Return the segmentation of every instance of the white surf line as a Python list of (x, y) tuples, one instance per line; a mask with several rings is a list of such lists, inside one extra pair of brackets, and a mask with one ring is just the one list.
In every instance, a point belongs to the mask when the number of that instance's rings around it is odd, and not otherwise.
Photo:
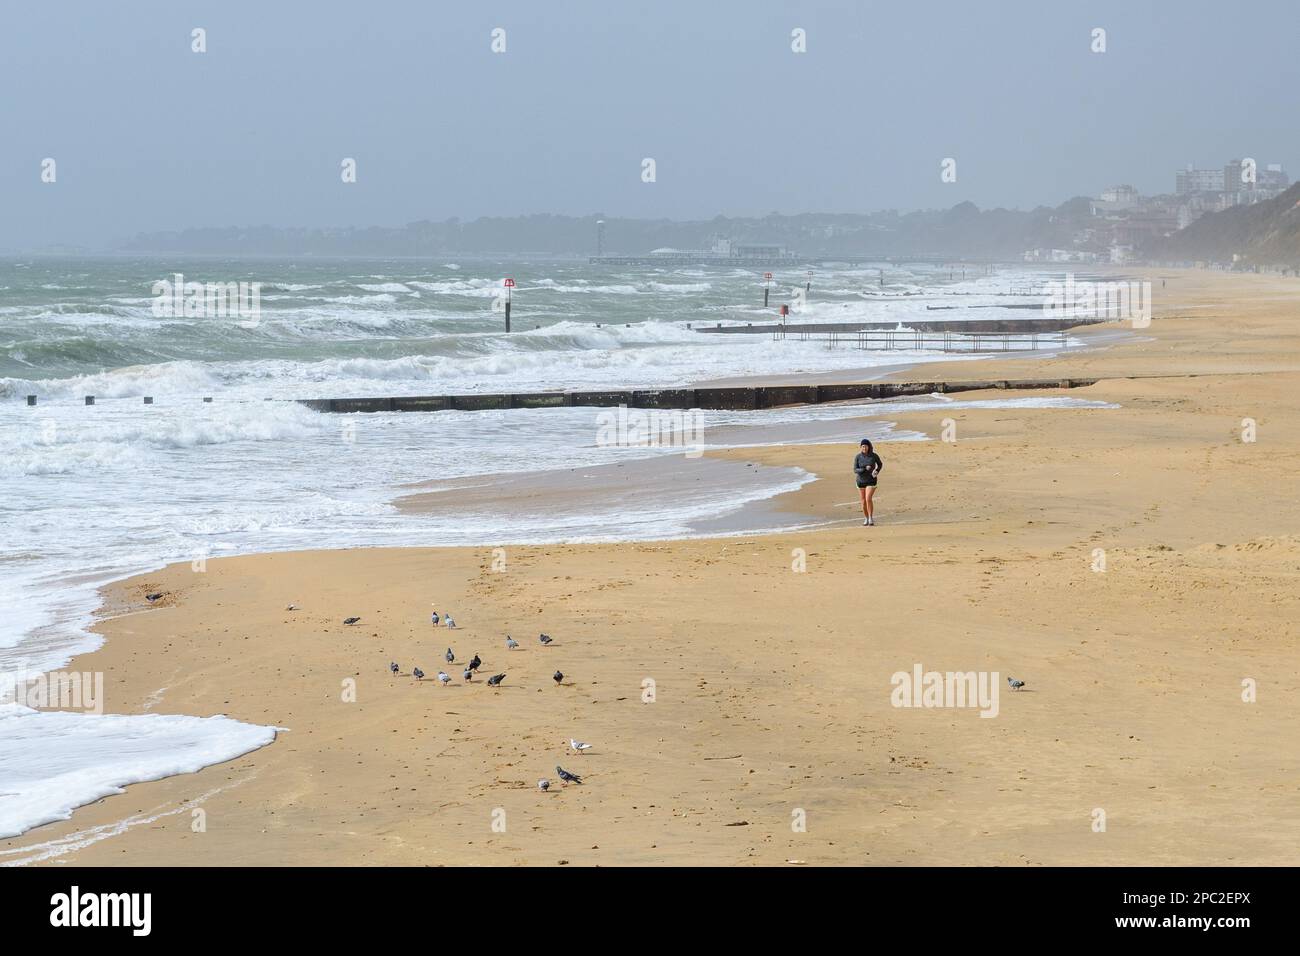
[(29, 855), (7, 860), (0, 858), (0, 867), (15, 867), (29, 865), (64, 856), (125, 832), (133, 827), (154, 822), (165, 817), (193, 810), (219, 793), (239, 786), (256, 775), (255, 771), (247, 777), (211, 790), (172, 809), (164, 810), (158, 807), (143, 814), (137, 814), (112, 823), (77, 831), (57, 839), (7, 850), (0, 850), (0, 857), (23, 854)]
[(152, 692), (145, 699), (142, 704), (142, 710), (147, 712), (162, 701), (162, 695), (170, 688), (165, 686)]
[[(146, 712), (150, 711), (162, 701), (162, 696), (166, 691), (170, 689), (170, 684), (157, 689), (148, 695), (142, 703), (142, 710)], [(181, 672), (181, 668), (175, 668), (167, 680), (173, 681)]]

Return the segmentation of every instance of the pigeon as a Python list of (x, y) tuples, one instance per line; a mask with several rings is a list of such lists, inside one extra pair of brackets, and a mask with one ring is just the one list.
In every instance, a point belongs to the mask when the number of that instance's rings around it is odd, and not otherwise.
[(543, 633), (539, 635), (539, 640), (543, 645), (547, 645), (551, 643), (553, 639), (544, 633)]
[(286, 606), (285, 611), (295, 611), (300, 608), (296, 605), (291, 603)]
[(557, 774), (563, 783), (567, 783), (571, 782), (581, 784), (582, 782), (580, 776), (571, 773), (565, 770), (557, 764), (556, 769)]
[(563, 680), (564, 676), (562, 672), (557, 669), (553, 675), (553, 679), (558, 686)]
[(488, 678), (487, 683), (488, 686), (496, 687), (505, 679), (506, 675), (505, 673), (500, 673)]
[(1017, 691), (1025, 685), (1025, 681), (1013, 678), (1008, 675), (1007, 682), (1008, 684), (1013, 691)]
[(468, 669), (476, 671), (482, 663), (480, 658), (475, 652), (475, 654), (468, 664)]
[(549, 790), (550, 782), (548, 779), (544, 778), (538, 781), (538, 789), (544, 792)]
[(452, 617), (448, 615), (445, 620), (446, 628), (456, 628), (456, 625)]
[(439, 681), (444, 685), (442, 686), (447, 686), (451, 680), (450, 676), (443, 671), (439, 671), (437, 677)]
[(423, 671), (417, 666), (413, 670), (413, 675), (417, 680), (421, 680), (425, 676)]
[(507, 650), (513, 650), (519, 646), (518, 642), (514, 640), (507, 634), (506, 643)]
[(445, 660), (449, 663), (453, 663), (455, 659), (455, 656), (453, 651), (449, 646), (444, 655)]
[(439, 614), (436, 611), (431, 614), (431, 623), (435, 626), (439, 624), (441, 619)]
[(390, 672), (395, 676), (398, 674), (400, 669), (398, 664), (395, 662), (390, 662)]
[(473, 674), (473, 670), (467, 667), (463, 670), (463, 679), (468, 682), (472, 680)]
[(580, 754), (587, 749), (590, 749), (592, 745), (589, 743), (576, 741), (576, 739), (571, 738), (570, 743), (571, 749)]
[(353, 625), (360, 621), (360, 617), (353, 616), (344, 619), (343, 623), (346, 625)]
[(157, 593), (149, 594), (145, 596), (147, 601), (151, 603), (155, 602), (160, 599), (165, 595), (162, 591)]

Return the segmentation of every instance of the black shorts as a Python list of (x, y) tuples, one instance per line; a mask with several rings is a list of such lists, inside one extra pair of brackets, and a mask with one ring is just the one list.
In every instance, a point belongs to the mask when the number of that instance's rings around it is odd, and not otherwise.
[(875, 487), (877, 483), (876, 479), (870, 479), (866, 481), (858, 481), (856, 485), (860, 488)]

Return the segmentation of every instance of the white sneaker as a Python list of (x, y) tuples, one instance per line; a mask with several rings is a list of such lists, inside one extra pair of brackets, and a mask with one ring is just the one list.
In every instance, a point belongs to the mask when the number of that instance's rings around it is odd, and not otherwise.
[(863, 526), (867, 526), (871, 524), (871, 520), (868, 518), (864, 518), (863, 522)]

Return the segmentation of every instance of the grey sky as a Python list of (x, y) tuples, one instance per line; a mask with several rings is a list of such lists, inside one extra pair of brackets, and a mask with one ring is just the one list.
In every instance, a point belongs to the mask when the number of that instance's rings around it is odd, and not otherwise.
[[(1300, 169), (1300, 126), (1295, 122), (1300, 63), (1294, 52), (1300, 9), (1293, 0), (1235, 6), (1217, 2), (718, 2), (364, 2), (6, 0), (0, 50), (0, 249), (28, 249), (52, 243), (97, 244), (141, 231), (211, 225), (397, 225), (413, 220), (545, 212), (686, 218), (806, 211), (845, 212), (948, 206), (962, 200), (1026, 208), (1128, 181), (1144, 192), (1172, 191), (1174, 170), (1189, 161), (1209, 167), (1243, 155)], [(957, 158), (958, 182), (940, 183), (942, 158)], [(1107, 53), (1089, 52), (1092, 28), (1107, 29)], [(192, 28), (206, 28), (208, 53), (190, 52)], [(340, 182), (342, 158), (358, 160), (358, 182)], [(57, 183), (39, 181), (44, 157), (57, 160)], [(807, 30), (807, 53), (791, 52), (791, 29)], [(657, 183), (641, 182), (642, 158), (657, 160)], [(490, 51), (494, 27), (507, 30), (507, 53)]]

